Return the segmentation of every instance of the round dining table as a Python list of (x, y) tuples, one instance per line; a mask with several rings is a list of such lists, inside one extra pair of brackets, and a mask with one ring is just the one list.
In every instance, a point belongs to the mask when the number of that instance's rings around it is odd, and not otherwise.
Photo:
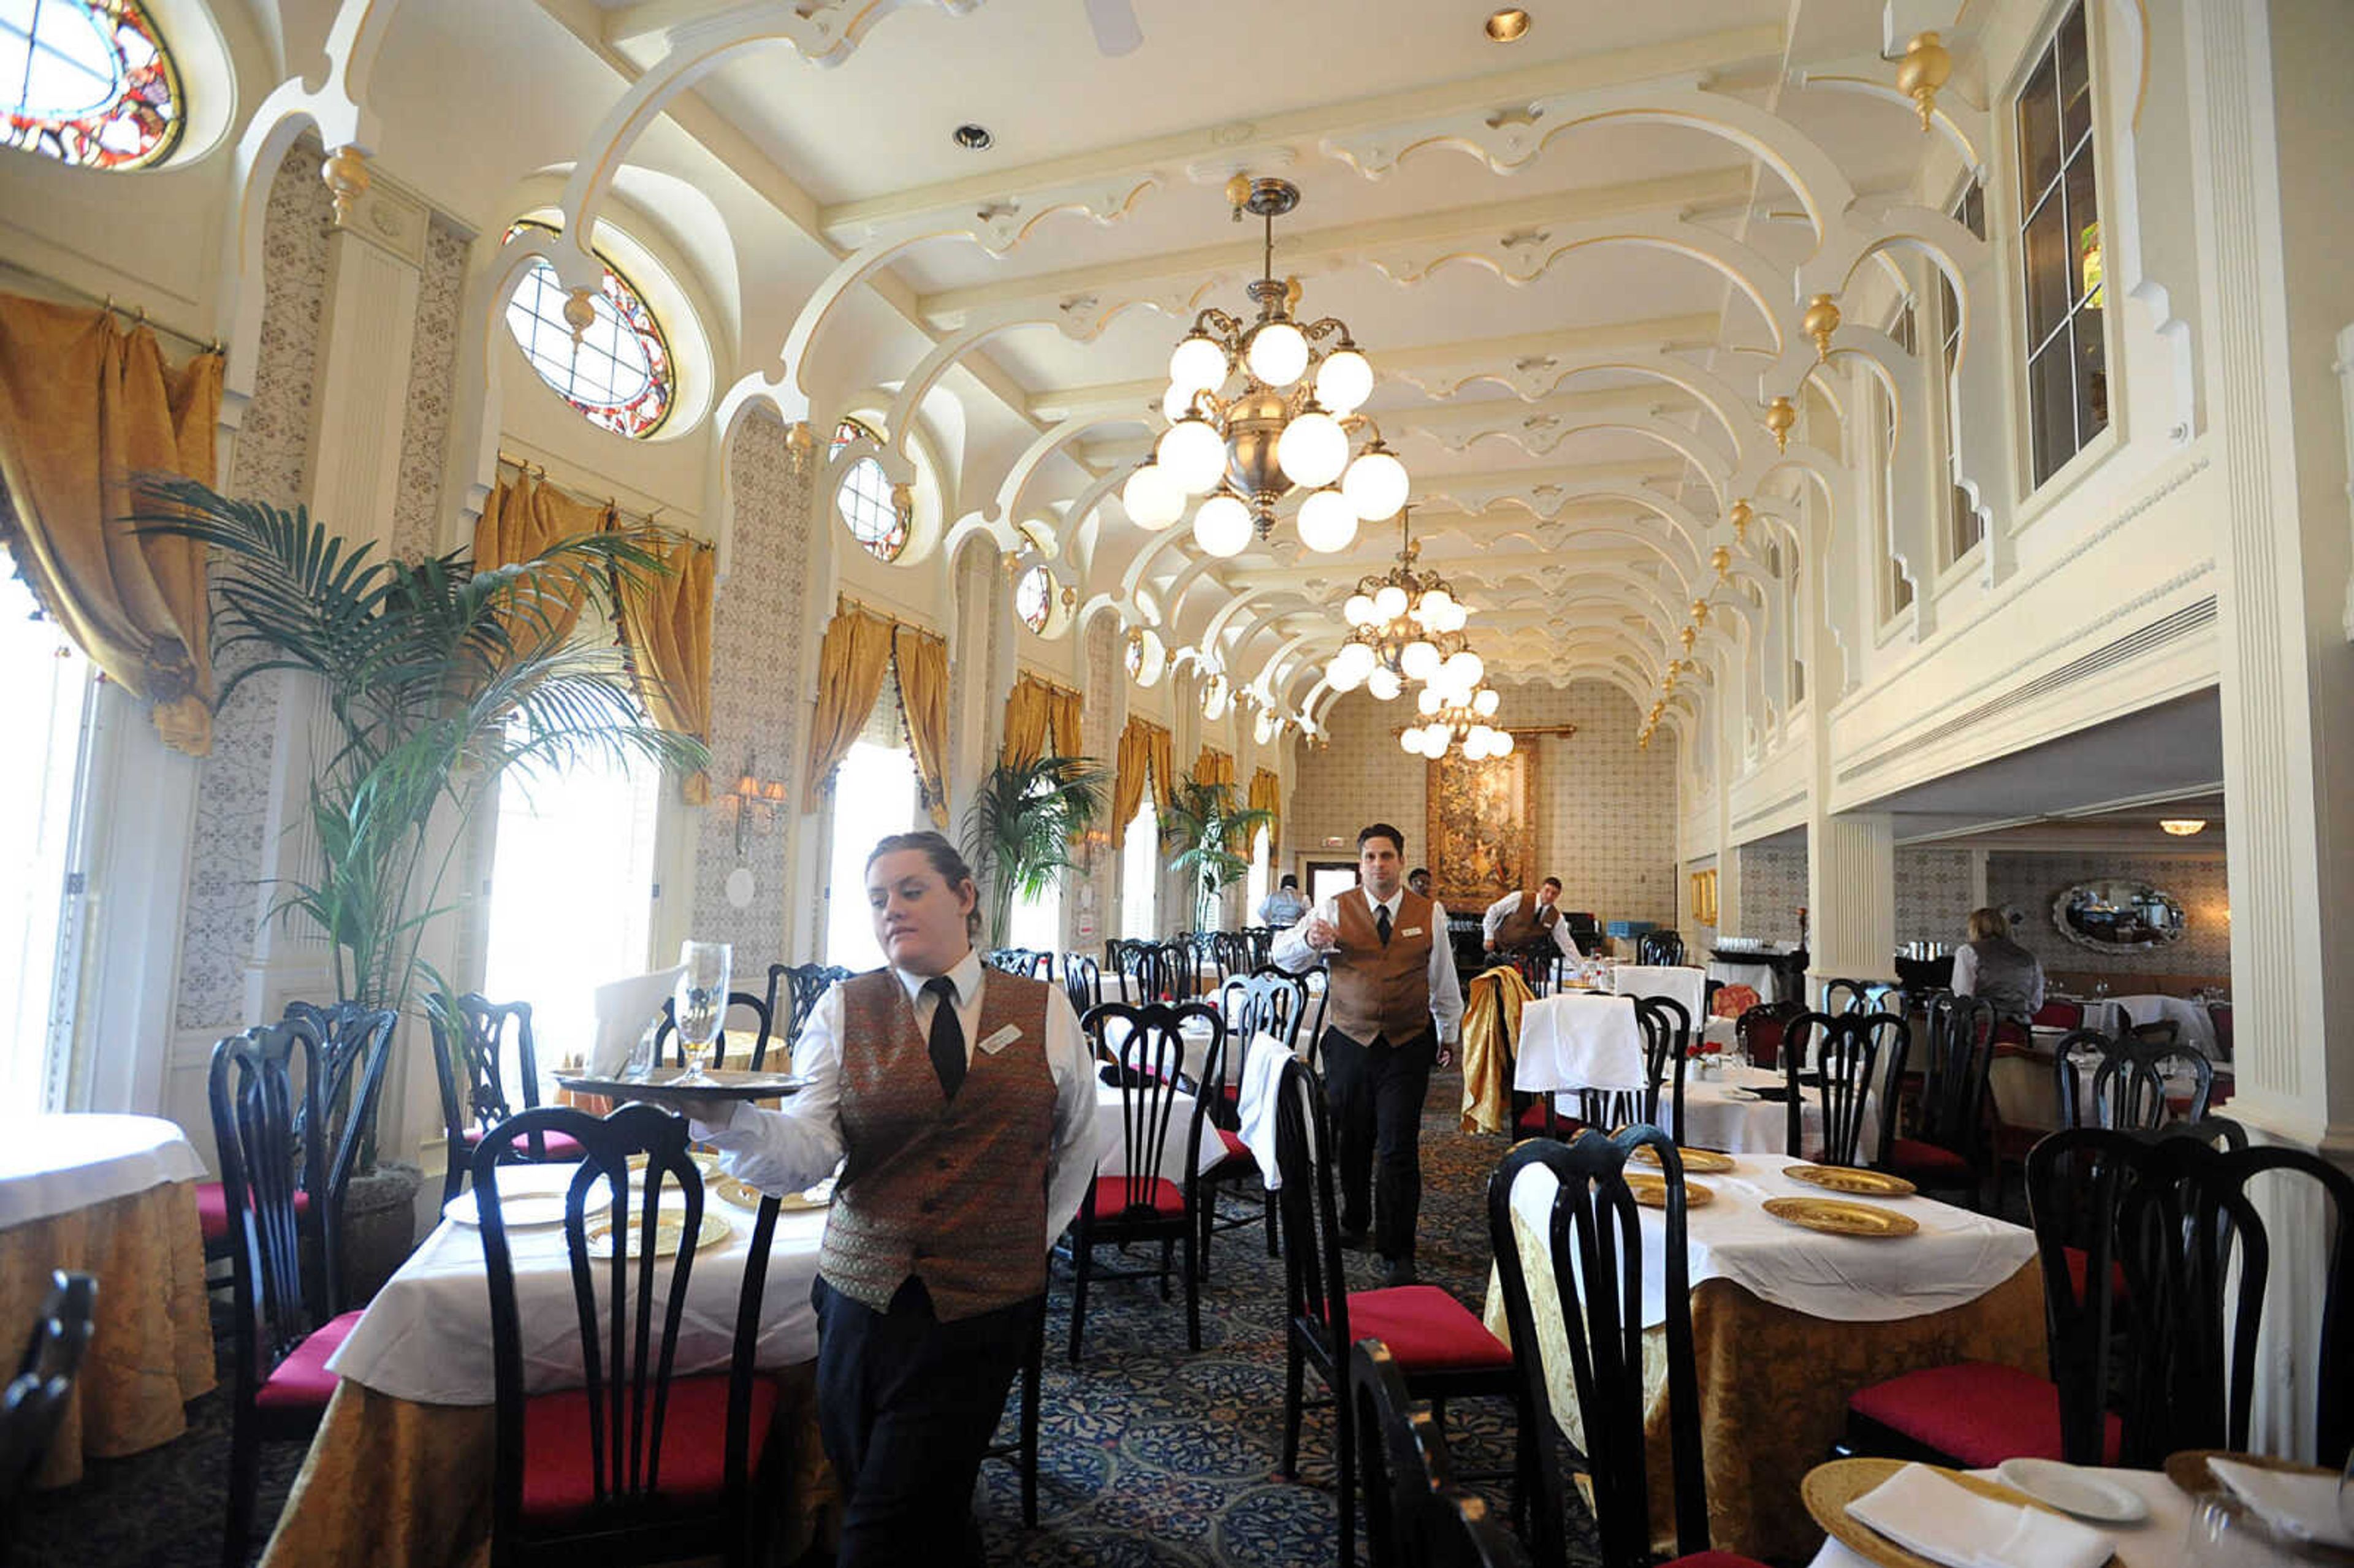
[(59, 1113), (0, 1116), (0, 1343), (20, 1348), (58, 1270), (88, 1273), (98, 1279), (95, 1330), (62, 1423), (34, 1483), (61, 1487), (80, 1478), (85, 1457), (114, 1457), (154, 1448), (186, 1431), (185, 1404), (216, 1385), (196, 1195), (205, 1165), (179, 1127), (163, 1118), (132, 1115)]

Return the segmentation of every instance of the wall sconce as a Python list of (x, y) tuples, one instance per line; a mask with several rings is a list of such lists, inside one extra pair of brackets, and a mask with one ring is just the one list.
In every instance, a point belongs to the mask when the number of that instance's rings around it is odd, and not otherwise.
[(722, 799), (730, 802), (735, 817), (737, 858), (743, 859), (746, 852), (746, 831), (748, 821), (756, 819), (764, 832), (769, 828), (786, 800), (786, 785), (780, 780), (758, 779), (755, 758), (748, 756), (745, 770)]
[(2200, 832), (2207, 824), (2204, 819), (2164, 819), (2158, 824), (2162, 831), (2170, 835), (2179, 837), (2188, 837)]
[(1083, 877), (1091, 879), (1095, 874), (1101, 855), (1109, 847), (1109, 832), (1103, 828), (1090, 828), (1078, 835), (1076, 841), (1079, 868)]

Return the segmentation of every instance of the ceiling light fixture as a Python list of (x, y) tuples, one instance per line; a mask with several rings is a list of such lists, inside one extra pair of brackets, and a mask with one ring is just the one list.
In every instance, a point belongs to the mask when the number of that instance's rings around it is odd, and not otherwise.
[(1458, 747), (1465, 761), (1477, 762), (1510, 756), (1516, 745), (1511, 731), (1492, 723), (1500, 700), (1494, 689), (1483, 686), (1468, 695), (1459, 693), (1442, 695), (1436, 687), (1426, 687), (1417, 705), (1425, 722), (1406, 726), (1398, 733), (1401, 747), (1408, 754), (1437, 760), (1445, 757), (1450, 746)]
[(1525, 9), (1514, 7), (1497, 10), (1487, 18), (1484, 28), (1487, 37), (1493, 41), (1507, 44), (1517, 41), (1526, 34), (1531, 25), (1531, 17)]
[(993, 134), (985, 127), (977, 123), (969, 122), (959, 125), (952, 132), (952, 139), (958, 146), (971, 151), (986, 151), (993, 145)]
[(1327, 683), (1342, 693), (1363, 683), (1379, 700), (1389, 701), (1402, 691), (1405, 681), (1419, 682), (1448, 697), (1469, 702), (1485, 673), (1484, 663), (1462, 634), (1471, 611), (1438, 573), (1416, 567), (1421, 544), (1410, 537), (1410, 508), (1402, 508), (1399, 563), (1385, 572), (1362, 577), (1342, 609), (1352, 632), (1327, 667)]
[(2165, 832), (2172, 836), (2184, 837), (2194, 835), (2203, 831), (2207, 824), (2204, 819), (2163, 819), (2158, 823)]
[[(1373, 388), (1373, 371), (1342, 322), (1329, 316), (1301, 326), (1294, 318), (1300, 293), (1298, 279), (1276, 280), (1272, 270), (1272, 220), (1295, 209), (1300, 191), (1288, 180), (1236, 175), (1226, 189), (1237, 222), (1246, 212), (1264, 220), (1263, 276), (1246, 290), (1259, 313), (1251, 322), (1206, 307), (1172, 354), (1162, 411), (1171, 423), (1121, 491), (1124, 506), (1138, 525), (1155, 532), (1176, 524), (1192, 496), (1204, 496), (1193, 519), (1195, 542), (1208, 554), (1229, 558), (1272, 534), (1277, 506), (1296, 492), (1305, 493), (1295, 519), (1301, 541), (1311, 551), (1332, 554), (1353, 544), (1360, 521), (1380, 521), (1398, 513), (1410, 484), (1405, 466), (1383, 444), (1377, 424), (1358, 411)], [(1368, 438), (1352, 454), (1352, 440)]]

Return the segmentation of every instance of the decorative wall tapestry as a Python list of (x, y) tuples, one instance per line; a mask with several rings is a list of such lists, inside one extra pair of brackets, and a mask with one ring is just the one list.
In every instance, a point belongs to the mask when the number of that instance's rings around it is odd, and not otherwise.
[[(1434, 894), (1452, 911), (1477, 912), (1507, 892), (1532, 886), (1542, 876), (1534, 863), (1537, 831), (1537, 747), (1524, 745), (1505, 758), (1469, 763), (1452, 747), (1444, 758), (1427, 763), (1427, 863), (1433, 871)], [(1426, 857), (1408, 854), (1409, 863), (1424, 862)]]

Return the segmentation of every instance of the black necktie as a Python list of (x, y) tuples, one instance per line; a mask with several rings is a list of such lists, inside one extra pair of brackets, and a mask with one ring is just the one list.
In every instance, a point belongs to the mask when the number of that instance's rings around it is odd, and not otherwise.
[(1392, 923), (1390, 912), (1386, 905), (1377, 908), (1376, 916), (1377, 935), (1382, 945), (1385, 947), (1390, 943), (1392, 933)]
[(955, 1008), (955, 989), (952, 981), (943, 975), (927, 981), (923, 991), (936, 999), (936, 1007), (929, 1028), (928, 1054), (946, 1097), (953, 1100), (967, 1074), (967, 1061), (961, 1027)]

